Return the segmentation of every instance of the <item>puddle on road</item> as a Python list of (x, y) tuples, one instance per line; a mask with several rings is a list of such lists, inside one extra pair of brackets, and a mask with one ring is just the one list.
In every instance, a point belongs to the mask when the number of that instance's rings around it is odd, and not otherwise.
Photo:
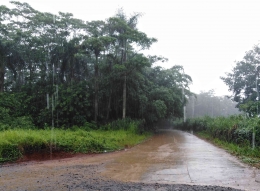
[(115, 157), (114, 161), (106, 165), (106, 169), (101, 173), (106, 177), (113, 178), (111, 179), (122, 181), (130, 181), (135, 182), (141, 180), (143, 175), (150, 170), (150, 167), (159, 165), (161, 169), (163, 165), (166, 169), (166, 167), (173, 163), (175, 159), (176, 162), (180, 162), (179, 157), (175, 154), (179, 149), (177, 144), (183, 141), (181, 136), (173, 136), (173, 132), (167, 131), (169, 132), (160, 132), (156, 134), (156, 135), (146, 142), (131, 149), (126, 151), (116, 158)]

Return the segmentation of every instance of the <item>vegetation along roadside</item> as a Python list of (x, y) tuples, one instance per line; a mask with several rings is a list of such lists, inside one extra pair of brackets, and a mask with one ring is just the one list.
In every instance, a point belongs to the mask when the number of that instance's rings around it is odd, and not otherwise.
[[(179, 129), (187, 131), (192, 131), (198, 136), (205, 139), (226, 150), (230, 153), (239, 157), (242, 161), (258, 168), (260, 168), (260, 119), (256, 117), (250, 118), (245, 117), (241, 115), (235, 115), (237, 116), (221, 117), (215, 117), (215, 118), (207, 116), (205, 117), (190, 119), (184, 123), (180, 120), (175, 120), (173, 123), (173, 127)], [(255, 134), (255, 139), (254, 143), (255, 147), (252, 147), (253, 143), (253, 131)]]
[[(126, 147), (131, 147), (145, 140), (152, 135), (149, 133), (141, 133), (137, 131), (140, 122), (127, 119), (129, 120), (120, 120), (103, 126), (96, 130), (94, 129), (90, 129), (87, 125), (83, 127), (75, 127), (68, 129), (52, 129), (48, 128), (44, 129), (13, 129), (2, 131), (0, 131), (0, 162), (14, 161), (20, 158), (25, 154), (44, 151), (44, 150), (61, 151), (76, 153), (99, 153), (112, 151), (122, 149)], [(125, 129), (121, 128), (117, 128), (117, 125), (124, 123)]]
[[(185, 72), (183, 67), (178, 64), (166, 69), (153, 64), (163, 63), (169, 60), (163, 56), (149, 55), (149, 48), (158, 40), (137, 29), (142, 14), (136, 13), (127, 16), (121, 8), (115, 14), (104, 20), (88, 21), (77, 19), (70, 13), (63, 13), (53, 14), (36, 10), (27, 3), (12, 1), (12, 9), (0, 4), (0, 158), (2, 162), (19, 159), (24, 153), (42, 150), (57, 150), (69, 152), (104, 152), (134, 145), (146, 139), (150, 134), (145, 132), (153, 131), (153, 125), (162, 119), (182, 116), (182, 106), (188, 101), (182, 94), (191, 95), (189, 86), (192, 82), (192, 78)], [(142, 53), (145, 49), (147, 54)]]

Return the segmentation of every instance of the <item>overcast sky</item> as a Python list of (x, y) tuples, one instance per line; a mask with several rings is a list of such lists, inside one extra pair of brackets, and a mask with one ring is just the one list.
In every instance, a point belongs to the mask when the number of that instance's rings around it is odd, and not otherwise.
[[(87, 21), (96, 20), (103, 20), (114, 15), (119, 8), (123, 8), (128, 15), (135, 12), (142, 12), (144, 16), (140, 18), (138, 28), (149, 36), (157, 38), (158, 42), (151, 47), (150, 54), (161, 55), (169, 59), (168, 63), (161, 64), (162, 67), (169, 68), (176, 64), (184, 66), (185, 72), (191, 76), (193, 80), (191, 87), (191, 91), (198, 93), (201, 91), (207, 91), (211, 89), (215, 89), (216, 95), (224, 95), (229, 94), (226, 87), (219, 76), (224, 76), (226, 72), (230, 72), (235, 65), (235, 61), (240, 61), (248, 50), (252, 49), (253, 46), (259, 43), (260, 37), (260, 0), (162, 0), (158, 1), (136, 0), (73, 0), (69, 1), (59, 0), (26, 0), (20, 2), (26, 2), (39, 11), (57, 14), (59, 11), (73, 13), (74, 17)], [(0, 4), (9, 6), (8, 0), (1, 0)]]

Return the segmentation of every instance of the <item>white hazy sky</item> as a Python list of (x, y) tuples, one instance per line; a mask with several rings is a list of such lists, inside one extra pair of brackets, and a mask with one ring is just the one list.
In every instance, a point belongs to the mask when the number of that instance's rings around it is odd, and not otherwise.
[[(169, 68), (176, 64), (184, 66), (185, 72), (193, 78), (193, 83), (190, 90), (198, 94), (201, 91), (207, 91), (211, 89), (215, 89), (216, 95), (229, 95), (227, 86), (225, 86), (220, 77), (225, 75), (225, 72), (230, 72), (236, 61), (240, 61), (248, 50), (252, 49), (254, 45), (259, 43), (260, 37), (260, 0), (162, 0), (158, 1), (136, 0), (37, 0), (25, 0), (20, 2), (26, 2), (39, 11), (57, 14), (59, 11), (73, 13), (74, 17), (87, 21), (96, 20), (103, 20), (114, 15), (118, 8), (123, 8), (127, 15), (136, 12), (140, 12), (144, 14), (140, 19), (138, 28), (149, 36), (157, 38), (158, 42), (151, 47), (150, 54), (161, 55), (168, 58), (170, 62), (161, 64), (160, 65), (165, 68)], [(10, 6), (7, 0), (1, 0), (0, 4)]]

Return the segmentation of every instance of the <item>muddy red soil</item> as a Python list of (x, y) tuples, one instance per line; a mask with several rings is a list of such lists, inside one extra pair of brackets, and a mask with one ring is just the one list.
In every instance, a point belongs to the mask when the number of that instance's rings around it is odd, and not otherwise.
[[(254, 177), (250, 178), (251, 174), (243, 177), (251, 180), (250, 184), (241, 182), (241, 186), (232, 182), (241, 181), (235, 177), (226, 176), (226, 182), (221, 179), (222, 173), (231, 173), (232, 171), (225, 171), (226, 167), (222, 165), (221, 161), (231, 169), (234, 167), (234, 173), (240, 173), (237, 169), (240, 164), (236, 159), (229, 159), (223, 151), (215, 150), (205, 142), (201, 143), (200, 140), (192, 135), (176, 131), (167, 131), (162, 133), (158, 134), (148, 141), (133, 148), (117, 152), (100, 154), (74, 154), (61, 152), (50, 155), (49, 152), (43, 153), (36, 153), (27, 155), (16, 163), (7, 164), (0, 166), (0, 190), (14, 190), (18, 191), (41, 190), (162, 190), (239, 190), (239, 188), (246, 190), (254, 190), (255, 186), (259, 186), (255, 181)], [(217, 165), (213, 165), (217, 161), (210, 161), (211, 154), (204, 152), (205, 148), (222, 156), (224, 160), (218, 156)], [(243, 166), (244, 173), (251, 173), (250, 169)], [(204, 155), (210, 155), (201, 158), (199, 151)], [(209, 170), (206, 169), (206, 163), (209, 163)], [(202, 161), (202, 167), (198, 162)], [(216, 173), (217, 177), (211, 177)], [(207, 144), (202, 146), (198, 144)], [(196, 144), (198, 148), (195, 148)]]
[[(50, 150), (42, 150), (40, 151), (31, 153), (27, 153), (22, 156), (21, 158), (14, 162), (17, 163), (33, 161), (40, 161), (57, 160), (62, 159), (71, 158), (79, 156), (85, 156), (92, 155), (94, 154), (89, 154), (73, 153), (61, 151), (56, 151), (50, 152)], [(9, 164), (11, 164), (10, 162)]]

